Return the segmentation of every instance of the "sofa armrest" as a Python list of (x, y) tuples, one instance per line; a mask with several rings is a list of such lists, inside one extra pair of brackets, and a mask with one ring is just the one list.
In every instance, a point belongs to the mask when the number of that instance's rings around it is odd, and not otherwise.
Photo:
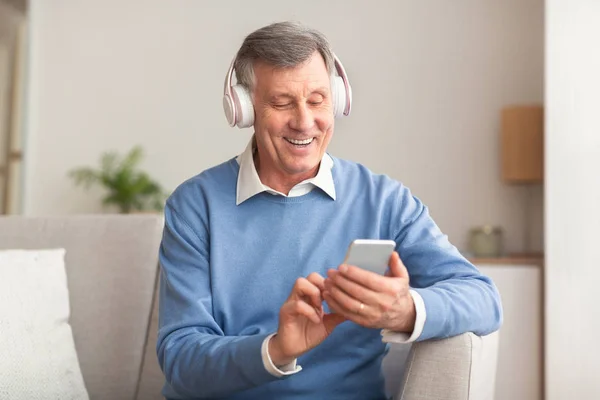
[(395, 399), (400, 400), (494, 400), (494, 395), (498, 345), (498, 332), (485, 336), (478, 336), (471, 333), (467, 333), (453, 337), (439, 340), (432, 340), (414, 343), (409, 354), (400, 390)]

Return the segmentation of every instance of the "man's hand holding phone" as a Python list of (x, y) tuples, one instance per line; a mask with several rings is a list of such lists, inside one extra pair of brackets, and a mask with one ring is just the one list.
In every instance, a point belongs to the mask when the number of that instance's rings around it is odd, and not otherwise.
[[(285, 365), (318, 345), (330, 335), (337, 325), (348, 320), (369, 328), (388, 329), (400, 332), (413, 332), (416, 315), (415, 306), (409, 291), (409, 275), (394, 248), (395, 244), (391, 241), (357, 240), (351, 244), (345, 262), (336, 270), (329, 270), (327, 279), (316, 273), (312, 273), (306, 278), (299, 278), (295, 283), (290, 295), (281, 308), (279, 314), (279, 325), (276, 335), (271, 338), (268, 350), (273, 363), (277, 366)], [(322, 304), (325, 299), (333, 313), (325, 314)]]
[[(369, 270), (353, 265), (352, 246), (347, 259), (337, 270), (333, 269), (328, 271), (328, 277), (324, 283), (323, 297), (332, 311), (362, 326), (379, 329), (387, 329), (398, 332), (405, 332), (409, 333), (413, 331), (416, 317), (416, 312), (413, 299), (409, 292), (409, 275), (397, 252), (393, 251), (393, 246), (388, 261), (389, 268), (383, 276), (381, 272), (385, 271), (385, 265), (381, 266), (378, 271), (371, 265), (367, 266)], [(368, 251), (357, 251), (359, 263)], [(373, 254), (370, 259), (381, 259), (381, 255)], [(372, 250), (373, 253), (380, 252), (383, 250)]]

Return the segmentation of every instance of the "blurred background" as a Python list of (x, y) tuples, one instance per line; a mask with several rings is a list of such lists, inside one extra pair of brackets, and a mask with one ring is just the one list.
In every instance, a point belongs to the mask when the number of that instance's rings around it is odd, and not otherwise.
[[(585, 308), (593, 291), (590, 280), (600, 262), (591, 240), (600, 221), (598, 178), (600, 139), (598, 116), (600, 3), (590, 0), (563, 2), (556, 0), (362, 1), (283, 1), (94, 0), (0, 0), (0, 213), (33, 216), (96, 213), (160, 211), (160, 200), (186, 179), (242, 152), (253, 131), (228, 128), (222, 109), (223, 79), (233, 57), (247, 33), (272, 22), (293, 18), (324, 32), (346, 68), (353, 90), (352, 116), (338, 120), (329, 150), (334, 156), (354, 160), (404, 183), (428, 206), (434, 219), (459, 249), (497, 282), (503, 296), (506, 315), (498, 374), (497, 399), (563, 399), (568, 390), (578, 390), (582, 399), (598, 387), (590, 374), (593, 369), (586, 343), (594, 329), (574, 329), (572, 324), (590, 324), (591, 309)], [(80, 183), (120, 169), (140, 179), (153, 197), (129, 205), (107, 199), (112, 191), (129, 190), (118, 182), (91, 185), (88, 191)]]
[(487, 224), (502, 226), (507, 252), (543, 251), (542, 183), (515, 186), (501, 180), (500, 114), (506, 105), (543, 103), (543, 2), (539, 0), (432, 2), (307, 1), (296, 7), (281, 1), (234, 2), (130, 0), (86, 1), (32, 1), (26, 14), (29, 34), (27, 72), (14, 77), (24, 79), (27, 90), (23, 107), (23, 174), (13, 184), (10, 212), (32, 215), (103, 212), (101, 186), (82, 191), (67, 174), (78, 166), (96, 166), (103, 152), (114, 151), (124, 154), (139, 144), (146, 154), (140, 165), (169, 192), (187, 178), (242, 152), (253, 131), (228, 128), (222, 109), (223, 82), (228, 66), (246, 34), (266, 24), (285, 19), (297, 19), (324, 32), (347, 70), (353, 89), (353, 111), (350, 118), (339, 119), (329, 151), (337, 157), (351, 159), (403, 182), (429, 206), (436, 221), (456, 244), (466, 251), (469, 228)]

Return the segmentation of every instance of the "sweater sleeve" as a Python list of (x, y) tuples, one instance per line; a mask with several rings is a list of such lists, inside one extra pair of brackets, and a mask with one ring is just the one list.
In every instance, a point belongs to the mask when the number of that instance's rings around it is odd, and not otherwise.
[(468, 332), (472, 332), (478, 335), (484, 335), (499, 330), (503, 317), (500, 297), (496, 287), (489, 277), (482, 275), (477, 268), (464, 257), (440, 230), (429, 214), (428, 209), (419, 199), (411, 195), (408, 189), (403, 187), (396, 210), (400, 223), (395, 238), (398, 245), (397, 250), (409, 273), (411, 287), (422, 297), (427, 317), (418, 341), (434, 338), (444, 338)]
[(165, 225), (159, 253), (160, 266), (159, 327), (156, 349), (160, 366), (166, 378), (165, 395), (175, 397), (183, 396), (197, 398), (220, 398), (237, 391), (249, 389), (279, 379), (266, 371), (261, 354), (261, 346), (268, 335), (240, 336), (226, 336), (212, 314), (212, 298), (210, 278), (208, 235), (202, 235), (203, 228), (192, 229), (171, 204), (167, 203), (165, 210)]

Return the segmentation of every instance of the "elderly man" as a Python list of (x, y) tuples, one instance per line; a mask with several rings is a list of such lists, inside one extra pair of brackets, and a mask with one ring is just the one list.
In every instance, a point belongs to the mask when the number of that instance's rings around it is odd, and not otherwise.
[[(326, 152), (334, 130), (334, 115), (348, 114), (351, 100), (350, 87), (341, 66), (321, 33), (287, 21), (267, 26), (250, 34), (242, 44), (234, 63), (238, 84), (232, 89), (227, 75), (225, 106), (231, 125), (254, 126), (254, 135), (243, 153), (182, 183), (168, 200), (165, 211), (165, 226), (161, 249), (160, 323), (157, 354), (166, 379), (164, 394), (169, 399), (199, 398), (206, 399), (386, 399), (381, 364), (389, 343), (446, 337), (470, 331), (482, 335), (498, 330), (503, 317), (496, 287), (456, 250), (433, 222), (426, 207), (402, 184), (355, 163), (333, 157)], [(391, 239), (397, 244), (385, 276), (342, 263), (350, 241), (356, 239)]]

